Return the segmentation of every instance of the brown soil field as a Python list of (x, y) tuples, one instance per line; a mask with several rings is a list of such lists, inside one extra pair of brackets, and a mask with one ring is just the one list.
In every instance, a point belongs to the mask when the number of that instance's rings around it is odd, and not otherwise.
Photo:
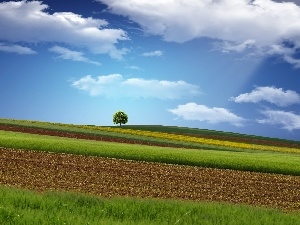
[(183, 166), (141, 162), (97, 157), (93, 157), (65, 154), (44, 153), (32, 151), (0, 148), (0, 184), (30, 189), (38, 191), (51, 190), (57, 190), (76, 191), (108, 197), (115, 196), (126, 196), (148, 198), (181, 199), (185, 200), (226, 202), (239, 203), (277, 208), (287, 211), (300, 211), (300, 176), (292, 176), (229, 170)]

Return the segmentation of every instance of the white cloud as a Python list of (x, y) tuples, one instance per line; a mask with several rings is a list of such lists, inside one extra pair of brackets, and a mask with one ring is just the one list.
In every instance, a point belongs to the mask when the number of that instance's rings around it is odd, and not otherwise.
[(151, 57), (158, 56), (158, 57), (163, 55), (163, 52), (159, 50), (155, 50), (157, 51), (147, 52), (143, 53), (142, 56), (149, 57)]
[(36, 52), (31, 49), (27, 47), (25, 47), (18, 45), (8, 45), (0, 42), (0, 51), (11, 53), (15, 53), (19, 54), (24, 55), (36, 54)]
[(69, 60), (76, 61), (84, 62), (97, 65), (102, 65), (98, 62), (92, 61), (85, 57), (84, 58), (84, 53), (70, 50), (66, 48), (58, 46), (54, 46), (50, 48), (49, 47), (49, 51), (56, 53), (60, 55), (58, 58)]
[(85, 76), (78, 80), (72, 82), (73, 87), (87, 92), (93, 96), (103, 96), (109, 98), (127, 97), (140, 98), (172, 99), (179, 99), (181, 98), (199, 95), (200, 93), (198, 86), (187, 83), (183, 81), (171, 81), (150, 79), (148, 80), (141, 78), (135, 78), (125, 79), (122, 75), (118, 74), (110, 74), (112, 75), (100, 76), (94, 78), (89, 75)]
[(295, 47), (291, 48), (287, 48), (277, 44), (273, 44), (275, 45), (271, 45), (269, 49), (265, 52), (267, 53), (265, 54), (272, 55), (276, 54), (281, 56), (283, 60), (293, 65), (295, 69), (296, 68), (300, 68), (300, 59), (294, 58), (293, 55), (299, 50), (297, 44)]
[(227, 109), (223, 108), (218, 108), (216, 107), (210, 108), (204, 105), (199, 105), (193, 102), (183, 105), (179, 105), (177, 108), (173, 109), (169, 109), (169, 111), (179, 117), (181, 117), (185, 120), (190, 120), (205, 121), (213, 124), (226, 122), (236, 126), (242, 126), (245, 120), (231, 112)]
[(284, 56), (283, 54), (283, 59), (287, 62), (293, 65), (294, 65), (295, 68), (300, 68), (300, 59), (296, 59), (289, 55), (285, 54)]
[(125, 68), (127, 68), (133, 70), (142, 70), (140, 67), (136, 66), (129, 66)]
[(294, 104), (300, 103), (300, 95), (295, 92), (296, 91), (288, 90), (284, 91), (282, 88), (270, 87), (256, 87), (252, 92), (248, 93), (241, 94), (238, 96), (234, 98), (234, 97), (230, 99), (238, 103), (246, 102), (250, 102), (255, 103), (262, 101), (266, 101), (279, 106), (286, 106)]
[(262, 112), (267, 118), (259, 120), (256, 120), (260, 123), (265, 124), (278, 125), (282, 127), (282, 128), (290, 131), (298, 129), (300, 129), (300, 115), (295, 114), (291, 112), (280, 111), (272, 110), (267, 110)]
[(64, 43), (70, 45), (85, 48), (96, 54), (108, 54), (113, 58), (120, 59), (126, 53), (126, 49), (116, 49), (118, 48), (114, 45), (119, 41), (128, 39), (126, 32), (120, 29), (113, 29), (105, 28), (108, 24), (105, 20), (95, 19), (90, 17), (84, 18), (80, 15), (69, 12), (58, 12), (51, 14), (44, 11), (49, 7), (40, 1), (11, 1), (0, 3), (0, 39), (4, 41), (13, 42), (37, 43), (48, 42)]
[[(270, 54), (270, 49), (272, 49), (272, 45), (280, 45), (284, 48), (290, 49), (290, 47), (284, 46), (283, 41), (288, 40), (294, 43), (293, 52), (300, 48), (300, 7), (292, 2), (287, 2), (267, 0), (191, 0), (187, 1), (173, 0), (156, 1), (150, 0), (96, 0), (108, 5), (111, 12), (120, 15), (126, 16), (140, 25), (146, 33), (162, 36), (165, 41), (170, 41), (182, 43), (197, 38), (206, 37), (220, 41), (224, 51), (230, 52), (232, 51), (241, 52), (250, 48), (255, 52), (259, 53)], [(279, 54), (284, 60), (298, 67), (299, 62), (290, 60), (284, 55)], [(291, 53), (287, 56), (294, 58)]]
[(246, 50), (254, 47), (255, 45), (255, 41), (253, 40), (248, 40), (240, 44), (233, 43), (227, 42), (229, 41), (224, 41), (224, 42), (219, 44), (219, 46), (222, 52), (226, 52), (226, 53), (234, 51), (237, 52), (242, 52)]

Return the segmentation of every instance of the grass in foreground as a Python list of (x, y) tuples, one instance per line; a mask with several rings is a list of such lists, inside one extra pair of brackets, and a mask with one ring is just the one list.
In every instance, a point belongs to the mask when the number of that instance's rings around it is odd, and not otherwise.
[(247, 152), (230, 152), (224, 151), (202, 150), (167, 148), (149, 146), (125, 144), (103, 142), (46, 136), (4, 131), (0, 131), (0, 146), (3, 147), (32, 150), (47, 151), (61, 153), (67, 153), (127, 159), (142, 161), (155, 162), (184, 165), (199, 166), (216, 168), (242, 170), (247, 171), (266, 172), (293, 175), (300, 175), (300, 154), (267, 152), (257, 152), (253, 153)]
[(165, 224), (190, 224), (213, 225), (223, 224), (254, 225), (294, 225), (299, 223), (300, 218), (299, 214), (293, 213), (284, 213), (280, 211), (272, 209), (258, 208), (248, 206), (234, 205), (223, 203), (192, 202), (186, 201), (147, 199), (121, 198), (115, 198), (107, 199), (89, 195), (61, 192), (52, 192), (38, 193), (30, 191), (0, 186), (0, 223), (7, 225), (32, 225), (51, 224), (55, 225), (66, 224), (74, 225), (79, 224), (104, 224), (108, 225), (129, 224), (147, 225), (156, 224), (164, 225)]

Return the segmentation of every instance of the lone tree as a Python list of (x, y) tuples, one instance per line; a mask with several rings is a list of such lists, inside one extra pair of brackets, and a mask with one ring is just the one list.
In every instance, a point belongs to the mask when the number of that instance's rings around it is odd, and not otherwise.
[(127, 114), (122, 111), (120, 111), (116, 112), (113, 116), (113, 123), (116, 124), (120, 124), (121, 127), (121, 124), (126, 124), (128, 122), (128, 118)]

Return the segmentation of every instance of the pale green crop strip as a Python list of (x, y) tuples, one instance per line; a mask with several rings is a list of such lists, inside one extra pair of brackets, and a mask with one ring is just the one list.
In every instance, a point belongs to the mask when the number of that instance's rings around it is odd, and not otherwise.
[(12, 148), (23, 149), (76, 154), (99, 156), (144, 161), (196, 166), (200, 166), (216, 168), (221, 168), (251, 171), (277, 173), (295, 175), (300, 175), (300, 154), (295, 154), (268, 152), (258, 152), (254, 153), (244, 152), (237, 152), (206, 150), (180, 149), (139, 145), (134, 145), (84, 140), (67, 138), (63, 138), (48, 136), (19, 133), (4, 131), (0, 131), (0, 146)]

